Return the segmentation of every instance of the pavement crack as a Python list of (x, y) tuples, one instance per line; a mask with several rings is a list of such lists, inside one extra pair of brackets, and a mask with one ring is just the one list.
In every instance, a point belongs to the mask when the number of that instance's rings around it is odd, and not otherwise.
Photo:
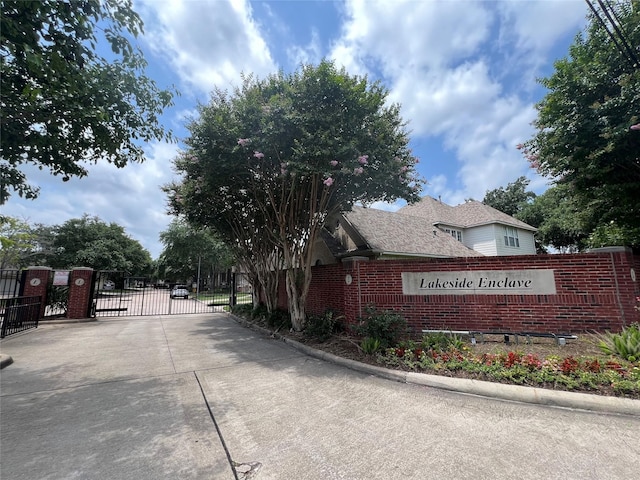
[[(231, 469), (234, 475), (235, 480), (241, 480), (238, 475), (238, 471), (236, 469), (236, 462), (233, 461), (227, 446), (224, 440), (222, 433), (216, 420), (203, 388), (200, 380), (196, 372), (193, 371), (194, 376), (198, 385), (203, 398), (211, 419), (214, 425), (225, 453)], [(248, 478), (244, 474), (242, 479)]]
[(166, 332), (164, 326), (164, 321), (161, 320), (160, 324), (161, 324), (162, 329), (166, 345), (170, 358), (174, 372), (174, 373), (178, 373), (176, 369), (172, 354), (170, 345), (169, 344)]

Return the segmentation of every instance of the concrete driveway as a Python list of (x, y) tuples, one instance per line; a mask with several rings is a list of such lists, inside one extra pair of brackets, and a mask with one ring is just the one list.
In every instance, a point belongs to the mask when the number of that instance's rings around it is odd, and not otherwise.
[(0, 477), (6, 479), (345, 479), (623, 479), (636, 477), (640, 458), (640, 417), (594, 413), (504, 401), (389, 381), (309, 357), (285, 344), (243, 327), (224, 313), (162, 317), (121, 317), (88, 323), (40, 326), (37, 330), (4, 339), (0, 344), (1, 353), (11, 355), (15, 363), (1, 371), (0, 426)]

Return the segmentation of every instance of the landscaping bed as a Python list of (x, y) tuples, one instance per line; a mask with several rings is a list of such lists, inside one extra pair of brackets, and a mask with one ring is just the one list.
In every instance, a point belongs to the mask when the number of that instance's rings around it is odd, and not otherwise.
[[(275, 331), (281, 335), (316, 349), (341, 357), (368, 364), (404, 371), (409, 371), (558, 390), (640, 399), (640, 361), (631, 355), (631, 361), (614, 354), (604, 352), (598, 344), (604, 339), (603, 335), (585, 334), (574, 340), (567, 340), (566, 345), (558, 345), (553, 338), (531, 338), (529, 343), (523, 342), (506, 344), (502, 335), (485, 335), (485, 342), (473, 345), (469, 338), (438, 334), (430, 334), (416, 340), (382, 338), (383, 342), (370, 342), (372, 329), (367, 330), (362, 323), (359, 328), (351, 329), (340, 328), (339, 321), (327, 321), (326, 315), (311, 320), (304, 332), (291, 331), (282, 312), (275, 318), (269, 318), (246, 309), (237, 313), (252, 322)], [(381, 322), (377, 320), (376, 328), (384, 327), (377, 336), (385, 338), (385, 332), (389, 333), (389, 319), (393, 322), (395, 317), (387, 315)]]

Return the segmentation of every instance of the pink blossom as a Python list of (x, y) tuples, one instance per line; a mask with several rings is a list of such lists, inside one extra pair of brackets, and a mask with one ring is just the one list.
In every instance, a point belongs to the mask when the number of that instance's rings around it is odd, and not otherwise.
[(250, 139), (246, 138), (239, 138), (237, 144), (243, 147), (250, 143)]
[(629, 128), (632, 130), (640, 130), (640, 123), (638, 124), (633, 125)]
[(281, 170), (281, 174), (284, 175), (287, 173), (287, 168), (286, 170), (287, 164), (288, 163), (282, 163), (280, 164)]
[(330, 160), (330, 165), (334, 167), (338, 165), (338, 161), (336, 160), (332, 160), (331, 162)]
[(355, 168), (354, 169), (354, 173), (355, 175), (359, 175), (363, 173), (364, 171), (365, 170), (361, 167), (357, 167)]
[(520, 150), (524, 148), (524, 144), (520, 143), (516, 145), (516, 149)]
[(358, 156), (358, 161), (360, 164), (365, 165), (368, 163), (368, 155), (363, 155), (359, 157)]
[(404, 173), (405, 172), (409, 169), (408, 168), (407, 166), (402, 166), (400, 170), (400, 172)]
[(255, 158), (262, 159), (264, 158), (264, 154), (262, 152), (254, 151), (254, 155), (253, 155)]
[(323, 184), (328, 187), (330, 187), (334, 182), (333, 178), (332, 177), (328, 177), (328, 178), (324, 180)]

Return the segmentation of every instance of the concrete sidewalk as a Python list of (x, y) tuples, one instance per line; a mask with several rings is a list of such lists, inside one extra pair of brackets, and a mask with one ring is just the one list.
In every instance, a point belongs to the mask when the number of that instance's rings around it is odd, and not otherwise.
[(631, 478), (637, 473), (639, 417), (628, 415), (607, 415), (463, 395), (420, 385), (398, 383), (308, 356), (305, 352), (246, 328), (223, 313), (164, 317), (123, 317), (84, 324), (46, 325), (28, 333), (2, 340), (0, 350), (15, 362), (0, 372), (0, 440), (2, 460), (0, 478), (17, 479), (110, 478), (279, 479), (510, 478), (539, 479)]

